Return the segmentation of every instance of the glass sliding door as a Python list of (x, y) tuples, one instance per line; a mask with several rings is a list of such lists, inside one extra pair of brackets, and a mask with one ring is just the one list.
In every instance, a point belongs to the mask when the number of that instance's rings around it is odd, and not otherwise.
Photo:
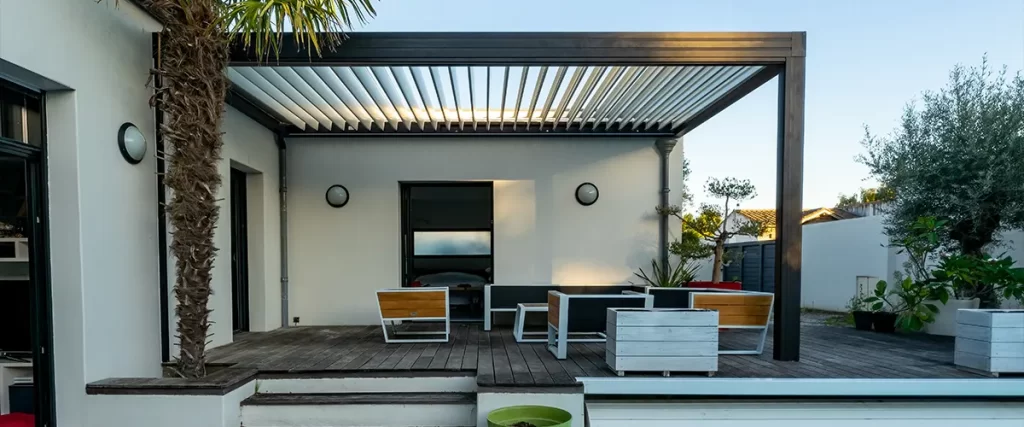
[(51, 289), (49, 279), (49, 265), (45, 173), (45, 128), (43, 95), (0, 80), (0, 372), (5, 384), (0, 384), (0, 413), (20, 412), (34, 414), (36, 426), (53, 426), (54, 421)]
[(482, 302), (484, 284), (493, 283), (493, 184), (489, 182), (461, 182), (421, 183), (402, 183), (403, 287), (448, 287), (452, 320), (482, 320), (483, 312)]

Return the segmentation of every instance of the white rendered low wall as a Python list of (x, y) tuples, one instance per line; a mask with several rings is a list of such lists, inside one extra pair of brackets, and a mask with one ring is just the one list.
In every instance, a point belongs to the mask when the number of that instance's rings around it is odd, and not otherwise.
[(91, 395), (87, 397), (85, 406), (87, 410), (85, 421), (82, 425), (88, 427), (180, 427), (184, 426), (209, 427), (237, 427), (241, 425), (240, 402), (256, 392), (256, 381), (254, 380), (224, 395)]

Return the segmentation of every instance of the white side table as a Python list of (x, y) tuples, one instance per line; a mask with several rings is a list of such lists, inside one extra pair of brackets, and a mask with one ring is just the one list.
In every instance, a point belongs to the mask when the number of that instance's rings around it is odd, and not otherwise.
[(515, 324), (513, 334), (517, 342), (521, 343), (528, 342), (546, 342), (546, 338), (525, 338), (526, 335), (547, 335), (547, 331), (541, 332), (524, 332), (525, 314), (531, 312), (548, 313), (548, 303), (518, 303), (515, 316)]

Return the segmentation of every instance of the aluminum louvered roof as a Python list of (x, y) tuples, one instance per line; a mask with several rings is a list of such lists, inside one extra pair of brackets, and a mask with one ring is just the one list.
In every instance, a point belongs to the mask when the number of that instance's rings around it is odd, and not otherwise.
[(228, 75), (234, 87), (275, 117), (303, 131), (378, 131), (401, 132), (438, 131), (453, 132), (480, 131), (543, 131), (560, 130), (621, 133), (642, 132), (671, 132), (724, 95), (761, 71), (764, 66), (333, 66), (247, 67), (229, 68)]
[(283, 128), (289, 134), (551, 133), (643, 135), (677, 135), (685, 133), (778, 74), (787, 57), (802, 55), (799, 33), (376, 33), (354, 35), (337, 50), (315, 56), (302, 50), (277, 57), (273, 62), (256, 60), (250, 48), (235, 44), (227, 74), (232, 84), (228, 102), (245, 105), (266, 127)]

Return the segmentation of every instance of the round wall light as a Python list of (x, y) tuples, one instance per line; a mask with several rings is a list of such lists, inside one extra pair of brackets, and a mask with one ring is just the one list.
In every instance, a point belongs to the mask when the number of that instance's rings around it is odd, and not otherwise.
[(147, 143), (144, 135), (133, 123), (127, 122), (120, 126), (118, 134), (118, 145), (121, 153), (125, 160), (132, 164), (138, 164), (144, 159), (147, 149)]
[(349, 193), (346, 187), (339, 185), (332, 185), (327, 191), (325, 197), (327, 202), (331, 207), (340, 208), (346, 205), (349, 200)]
[(575, 193), (576, 200), (583, 206), (589, 206), (595, 203), (599, 197), (599, 190), (593, 183), (586, 182), (579, 185), (576, 190)]

